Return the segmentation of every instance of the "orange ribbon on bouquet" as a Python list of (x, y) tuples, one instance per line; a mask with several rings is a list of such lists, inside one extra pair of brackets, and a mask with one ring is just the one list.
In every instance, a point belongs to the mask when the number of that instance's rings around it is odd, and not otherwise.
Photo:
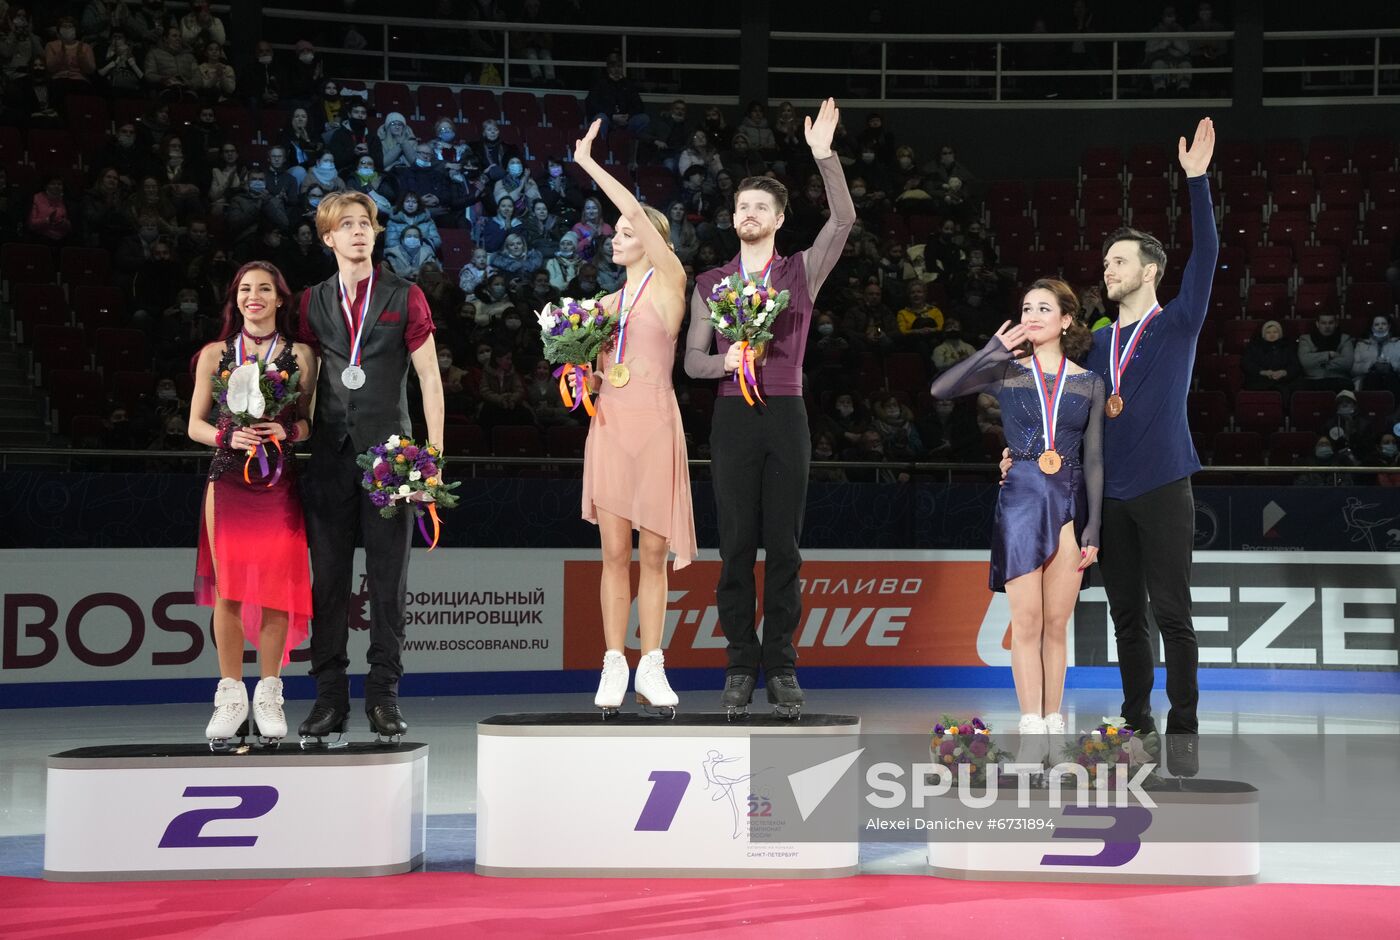
[(419, 529), (425, 541), (429, 544), (428, 551), (436, 549), (440, 536), (441, 521), (436, 509), (436, 503), (429, 503), (428, 514), (431, 518), (433, 523), (433, 532), (430, 539), (425, 525), (420, 514), (417, 520)]
[(747, 356), (751, 346), (747, 341), (740, 341), (741, 359), (740, 366), (735, 373), (736, 380), (740, 384), (741, 392), (746, 402), (752, 407), (757, 403), (766, 404), (760, 393), (757, 377)]
[[(590, 417), (595, 416), (596, 411), (591, 399), (588, 384), (591, 368), (586, 362), (582, 364), (564, 364), (552, 373), (559, 378), (559, 389), (563, 403), (570, 411), (574, 411), (581, 405)], [(577, 398), (570, 394), (568, 379), (572, 373), (577, 389)]]
[[(250, 470), (252, 462), (255, 458), (259, 461), (261, 475), (267, 476), (269, 469), (265, 446), (261, 444), (255, 448), (249, 449), (244, 468), (244, 474), (245, 483), (251, 485)], [(266, 485), (267, 489), (273, 487), (279, 480), (282, 472), (284, 460), (284, 454), (280, 444), (280, 440), (274, 437), (271, 442), (278, 452), (277, 460), (275, 469)]]

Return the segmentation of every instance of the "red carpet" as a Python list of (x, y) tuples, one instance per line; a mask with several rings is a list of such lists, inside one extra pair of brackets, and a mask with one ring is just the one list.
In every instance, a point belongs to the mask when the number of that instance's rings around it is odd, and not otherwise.
[(804, 937), (1081, 937), (1098, 930), (1133, 938), (1269, 940), (1309, 937), (1392, 937), (1400, 935), (1400, 887), (1273, 884), (1222, 888), (1044, 885), (960, 882), (917, 876), (871, 876), (825, 881), (607, 880), (494, 879), (465, 874), (423, 873), (386, 878), (59, 885), (32, 879), (0, 878), (0, 938), (26, 938), (281, 937), (302, 939), (439, 935), (469, 937), (661, 937), (725, 931), (725, 936)]

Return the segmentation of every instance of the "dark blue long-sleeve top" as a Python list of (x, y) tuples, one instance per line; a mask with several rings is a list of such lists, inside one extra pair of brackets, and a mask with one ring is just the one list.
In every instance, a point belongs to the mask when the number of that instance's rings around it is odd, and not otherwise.
[[(1192, 250), (1183, 272), (1181, 290), (1145, 328), (1127, 366), (1119, 392), (1126, 404), (1121, 415), (1104, 421), (1105, 499), (1131, 499), (1202, 469), (1192, 442), (1187, 417), (1187, 401), (1198, 336), (1206, 315), (1219, 245), (1207, 175), (1187, 179), (1192, 223)], [(1109, 393), (1112, 389), (1109, 353), (1113, 335), (1111, 327), (1097, 329), (1086, 365), (1101, 376)], [(1127, 346), (1132, 329), (1120, 329), (1120, 351)]]

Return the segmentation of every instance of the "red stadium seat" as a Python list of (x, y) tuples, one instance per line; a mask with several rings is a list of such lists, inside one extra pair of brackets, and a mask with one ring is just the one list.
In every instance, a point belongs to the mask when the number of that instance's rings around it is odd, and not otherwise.
[(1297, 138), (1266, 140), (1261, 148), (1260, 155), (1261, 168), (1270, 178), (1282, 174), (1300, 173), (1304, 165), (1303, 145)]
[(1281, 393), (1274, 391), (1258, 391), (1242, 390), (1236, 396), (1233, 408), (1235, 426), (1242, 430), (1270, 433), (1283, 427), (1283, 402)]
[(1382, 282), (1357, 282), (1348, 286), (1345, 301), (1346, 312), (1349, 316), (1369, 319), (1378, 315), (1393, 316), (1395, 308), (1394, 298), (1389, 284)]
[(449, 456), (474, 456), (479, 457), (488, 455), (483, 429), (476, 425), (444, 424), (444, 453)]
[(1300, 283), (1295, 293), (1294, 304), (1295, 313), (1301, 317), (1312, 317), (1321, 312), (1340, 313), (1341, 305), (1335, 284), (1321, 282), (1309, 283)]
[(1318, 245), (1331, 246), (1344, 250), (1348, 248), (1357, 240), (1358, 214), (1356, 208), (1329, 208), (1319, 212), (1313, 228), (1313, 238)]
[(1350, 163), (1348, 139), (1338, 136), (1321, 136), (1312, 138), (1307, 149), (1307, 166), (1314, 173), (1325, 173), (1346, 171)]
[(1093, 212), (1108, 212), (1121, 213), (1123, 208), (1123, 187), (1116, 177), (1110, 179), (1098, 178), (1086, 179), (1082, 186), (1079, 202), (1079, 210), (1085, 214)]
[(68, 130), (34, 129), (29, 132), (27, 140), (27, 150), (30, 163), (39, 168), (44, 173), (56, 172), (63, 169), (81, 166), (81, 153), (72, 134)]
[(54, 282), (53, 256), (51, 250), (46, 246), (7, 241), (0, 249), (0, 278), (10, 284), (25, 283), (36, 284)]
[(431, 122), (435, 122), (442, 117), (446, 117), (456, 123), (459, 118), (460, 105), (458, 99), (449, 88), (433, 85), (421, 85), (417, 91), (418, 113)]
[(993, 226), (999, 226), (1008, 217), (1019, 217), (1025, 214), (1029, 200), (1026, 184), (1018, 180), (1001, 180), (989, 182), (984, 203), (991, 217)]
[(99, 367), (106, 373), (128, 368), (134, 363), (143, 363), (147, 361), (146, 334), (137, 329), (106, 328), (95, 331), (94, 345)]
[(1353, 243), (1345, 248), (1346, 256), (1346, 274), (1348, 281), (1383, 281), (1390, 259), (1390, 246), (1385, 244), (1357, 244)]
[(1097, 246), (1084, 249), (1077, 249), (1064, 253), (1062, 265), (1064, 276), (1077, 290), (1102, 283), (1103, 267), (1103, 255)]
[(1271, 178), (1271, 203), (1274, 209), (1291, 209), (1310, 210), (1317, 199), (1317, 192), (1313, 177), (1309, 174), (1280, 174)]
[(546, 429), (544, 436), (544, 448), (547, 456), (557, 458), (582, 458), (587, 435), (587, 428), (579, 427), (556, 426)]
[(1099, 146), (1086, 149), (1080, 162), (1081, 180), (1118, 180), (1123, 168), (1123, 154), (1117, 147)]
[(1249, 311), (1255, 314), (1255, 318), (1223, 321), (1221, 325), (1222, 333), (1222, 346), (1226, 354), (1240, 355), (1249, 340), (1257, 338), (1260, 334), (1261, 327), (1266, 319), (1280, 319), (1284, 312), (1265, 311), (1262, 316), (1256, 311)]
[(61, 249), (59, 272), (61, 280), (68, 285), (105, 285), (111, 283), (111, 270), (110, 257), (106, 249), (71, 246)]
[(20, 342), (27, 342), (29, 332), (39, 325), (68, 325), (70, 321), (70, 310), (67, 298), (62, 288), (54, 284), (20, 284), (15, 286), (13, 294), (15, 300), (13, 314), (20, 333)]
[(501, 99), (502, 114), (508, 122), (520, 126), (537, 126), (544, 121), (539, 100), (533, 93), (517, 91), (503, 91)]
[(1089, 213), (1086, 217), (1083, 229), (1083, 241), (1090, 246), (1096, 245), (1101, 246), (1108, 236), (1123, 226), (1124, 222), (1121, 213), (1113, 212), (1101, 212), (1099, 213)]
[(1226, 209), (1232, 212), (1247, 211), (1259, 212), (1268, 204), (1269, 190), (1267, 183), (1263, 178), (1251, 175), (1239, 176), (1228, 175), (1223, 178), (1221, 186), (1221, 200)]
[(75, 415), (101, 415), (104, 411), (106, 399), (101, 376), (95, 372), (79, 370), (59, 370), (52, 375), (50, 402), (57, 418), (56, 427), (66, 427)]
[(49, 324), (36, 324), (33, 329), (33, 343), (35, 360), (42, 368), (46, 380), (44, 384), (48, 386), (47, 377), (55, 370), (82, 370), (90, 365), (86, 336), (80, 327)]
[(0, 127), (0, 165), (8, 166), (21, 164), (24, 158), (25, 146), (23, 133), (19, 128), (5, 125)]
[[(1317, 391), (1305, 390), (1292, 392), (1289, 403), (1289, 423), (1292, 428), (1315, 435), (1322, 426), (1326, 418), (1333, 413), (1336, 393), (1328, 391)], [(1311, 453), (1311, 441), (1308, 448)]]
[(572, 95), (552, 93), (543, 96), (543, 113), (550, 125), (574, 132), (584, 127), (584, 116), (582, 102)]
[(1131, 148), (1127, 159), (1126, 170), (1133, 180), (1153, 178), (1167, 179), (1168, 175), (1174, 171), (1176, 155), (1171, 149), (1155, 145), (1137, 145)]
[(1393, 243), (1400, 231), (1400, 208), (1373, 208), (1367, 213), (1364, 224), (1364, 236), (1368, 242), (1388, 244)]
[(1242, 377), (1239, 354), (1227, 352), (1203, 357), (1198, 364), (1198, 376), (1201, 388), (1205, 390), (1216, 390), (1224, 392), (1231, 400), (1242, 384)]
[[(1288, 316), (1291, 309), (1288, 296), (1287, 284), (1261, 284), (1257, 283), (1250, 286), (1246, 294), (1244, 309), (1246, 317), (1265, 319), (1278, 319)], [(1237, 352), (1241, 349), (1231, 348), (1227, 325), (1226, 351)]]
[(1297, 316), (1281, 320), (1285, 338), (1292, 340), (1297, 340), (1307, 333), (1312, 325), (1312, 319), (1306, 317)]
[(1299, 467), (1307, 465), (1314, 453), (1317, 435), (1309, 431), (1298, 431), (1276, 431), (1268, 437), (1268, 461), (1271, 466), (1286, 466)]
[(1312, 227), (1307, 214), (1303, 212), (1279, 210), (1272, 214), (1265, 228), (1264, 243), (1273, 246), (1287, 246), (1292, 252), (1297, 253), (1307, 243)]
[(1133, 212), (1153, 210), (1166, 213), (1172, 206), (1171, 189), (1166, 180), (1160, 177), (1134, 178), (1128, 185), (1127, 206)]
[(1079, 224), (1077, 219), (1071, 212), (1052, 215), (1040, 214), (1037, 223), (1040, 246), (1064, 252), (1078, 245), (1079, 239)]
[(504, 425), (496, 427), (492, 430), (492, 452), (494, 456), (509, 457), (543, 457), (544, 453), (538, 429), (530, 425)]
[(1379, 390), (1357, 392), (1358, 413), (1373, 422), (1378, 422), (1390, 416), (1395, 411), (1395, 404), (1394, 397), (1390, 391)]
[(1213, 437), (1212, 452), (1212, 465), (1252, 467), (1263, 465), (1263, 453), (1262, 438), (1259, 433), (1250, 431), (1219, 432)]
[(113, 286), (84, 285), (72, 287), (70, 300), (76, 322), (83, 327), (90, 338), (94, 337), (97, 330), (102, 328), (119, 326), (123, 319), (125, 308), (125, 298), (120, 288)]
[(1032, 204), (1038, 220), (1042, 215), (1062, 215), (1074, 212), (1077, 199), (1076, 186), (1072, 180), (1037, 180), (1032, 185)]
[(1298, 251), (1296, 257), (1297, 276), (1302, 283), (1318, 283), (1334, 285), (1340, 280), (1342, 273), (1342, 259), (1341, 250), (1334, 246), (1305, 246)]
[(1187, 408), (1189, 426), (1194, 433), (1213, 434), (1226, 429), (1228, 420), (1228, 405), (1224, 391), (1193, 391), (1188, 393)]
[(1259, 158), (1258, 149), (1251, 141), (1223, 141), (1216, 151), (1216, 164), (1222, 174), (1228, 177), (1253, 174), (1258, 171)]
[(1357, 138), (1352, 157), (1352, 165), (1357, 172), (1364, 174), (1389, 171), (1395, 169), (1396, 155), (1396, 142), (1393, 136), (1376, 135)]
[(481, 123), (488, 118), (501, 120), (501, 104), (493, 92), (483, 89), (464, 88), (460, 93), (461, 113), (475, 129), (479, 130)]
[(400, 112), (406, 119), (414, 117), (418, 112), (414, 94), (406, 84), (387, 81), (376, 81), (371, 96), (372, 106), (378, 117), (382, 119), (392, 112)]
[(886, 379), (890, 389), (915, 394), (927, 386), (928, 380), (924, 367), (925, 357), (916, 353), (891, 353), (885, 357), (884, 367)]
[(1376, 172), (1371, 175), (1368, 189), (1370, 205), (1380, 208), (1391, 209), (1400, 207), (1400, 172)]
[(1365, 198), (1365, 186), (1362, 179), (1357, 174), (1339, 173), (1326, 173), (1319, 176), (1318, 201), (1323, 209), (1356, 209), (1363, 205)]
[(1222, 242), (1244, 248), (1252, 248), (1261, 242), (1265, 227), (1262, 215), (1256, 210), (1244, 209), (1239, 211), (1227, 209), (1220, 224), (1220, 237)]
[(143, 397), (153, 398), (158, 377), (151, 371), (118, 371), (111, 374), (110, 379), (111, 396), (114, 401), (130, 409), (134, 408)]

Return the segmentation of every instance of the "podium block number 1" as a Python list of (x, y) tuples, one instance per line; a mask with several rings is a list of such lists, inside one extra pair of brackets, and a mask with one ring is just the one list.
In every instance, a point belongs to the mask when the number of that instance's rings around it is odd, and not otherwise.
[(691, 779), (691, 774), (686, 771), (671, 771), (657, 770), (650, 773), (649, 779), (653, 785), (636, 823), (633, 831), (668, 831)]

